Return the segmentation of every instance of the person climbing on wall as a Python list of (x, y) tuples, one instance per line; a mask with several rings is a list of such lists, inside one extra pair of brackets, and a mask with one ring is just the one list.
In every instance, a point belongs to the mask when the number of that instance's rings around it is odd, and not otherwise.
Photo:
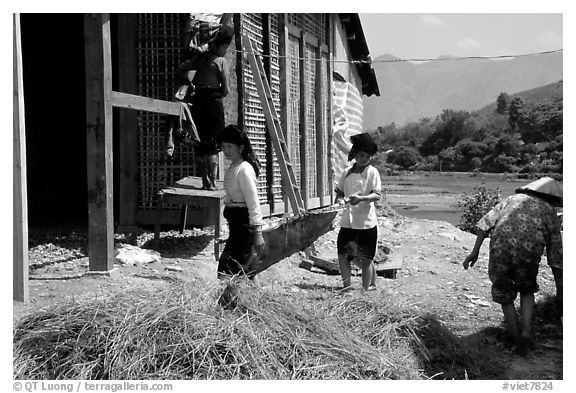
[(202, 178), (202, 189), (216, 190), (216, 178), (218, 174), (218, 154), (221, 150), (216, 138), (225, 125), (223, 98), (229, 94), (229, 70), (225, 55), (233, 37), (227, 34), (218, 34), (210, 44), (208, 51), (182, 63), (179, 68), (178, 72), (181, 78), (186, 78), (192, 86), (188, 90), (186, 99), (192, 103), (191, 112), (201, 141), (195, 148), (196, 161)]
[[(532, 320), (534, 305), (534, 293), (538, 291), (537, 277), (541, 258), (546, 247), (547, 261), (552, 270), (556, 285), (558, 310), (562, 311), (563, 295), (563, 255), (561, 231), (561, 222), (554, 208), (562, 205), (562, 187), (561, 183), (549, 177), (545, 177), (517, 189), (515, 194), (502, 201), (486, 214), (476, 225), (477, 236), (473, 250), (463, 263), (464, 270), (474, 266), (478, 258), (480, 248), (485, 238), (490, 235), (488, 275), (492, 283), (491, 290), (493, 301), (500, 304), (511, 336), (514, 341), (517, 354), (524, 355), (535, 345), (531, 336)], [(518, 324), (514, 301), (520, 292), (520, 324)]]
[(355, 160), (354, 164), (344, 170), (336, 189), (336, 202), (343, 200), (346, 204), (341, 217), (340, 228), (337, 240), (337, 250), (340, 269), (344, 290), (351, 289), (351, 262), (357, 264), (362, 270), (362, 285), (365, 290), (376, 289), (376, 272), (373, 261), (376, 252), (378, 231), (377, 224), (376, 202), (381, 199), (381, 180), (378, 170), (370, 164), (371, 158), (377, 151), (377, 146), (368, 133), (364, 133), (351, 136), (352, 146), (348, 156), (349, 161)]

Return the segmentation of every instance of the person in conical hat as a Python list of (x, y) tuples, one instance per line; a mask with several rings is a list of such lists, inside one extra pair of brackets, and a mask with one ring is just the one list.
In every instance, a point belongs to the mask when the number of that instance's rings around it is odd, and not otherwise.
[(562, 184), (558, 181), (550, 177), (544, 177), (516, 189), (516, 193), (523, 193), (535, 196), (545, 200), (557, 208), (563, 205), (563, 191)]
[[(547, 261), (555, 277), (557, 307), (561, 317), (563, 302), (563, 279), (561, 221), (554, 207), (562, 206), (562, 184), (549, 177), (545, 177), (517, 189), (515, 194), (503, 200), (485, 215), (476, 225), (477, 238), (473, 250), (463, 263), (464, 270), (474, 266), (478, 258), (479, 251), (484, 239), (490, 235), (489, 256), (489, 277), (492, 283), (492, 299), (500, 304), (511, 335), (515, 343), (517, 354), (524, 355), (535, 345), (531, 333), (534, 304), (534, 293), (538, 291), (537, 277), (540, 261), (545, 248), (547, 255)], [(520, 324), (518, 324), (514, 301), (520, 292)]]
[(341, 217), (340, 228), (337, 241), (337, 249), (340, 269), (344, 290), (351, 289), (351, 261), (362, 269), (362, 285), (365, 290), (376, 289), (376, 272), (373, 262), (377, 244), (377, 224), (376, 203), (381, 199), (381, 182), (378, 170), (370, 164), (371, 158), (377, 151), (377, 146), (368, 133), (366, 133), (351, 136), (352, 147), (349, 154), (349, 161), (355, 160), (352, 166), (348, 168), (343, 172), (336, 189), (336, 201), (344, 200), (346, 203)]

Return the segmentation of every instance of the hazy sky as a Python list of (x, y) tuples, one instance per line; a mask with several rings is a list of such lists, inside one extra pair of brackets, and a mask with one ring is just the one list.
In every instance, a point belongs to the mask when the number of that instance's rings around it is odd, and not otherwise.
[(538, 52), (563, 48), (563, 15), (559, 13), (526, 13), (522, 14), (504, 13), (429, 13), (425, 14), (407, 13), (360, 13), (363, 28), (372, 59), (387, 53), (403, 59), (414, 58), (435, 58), (442, 55), (465, 56), (494, 56)]

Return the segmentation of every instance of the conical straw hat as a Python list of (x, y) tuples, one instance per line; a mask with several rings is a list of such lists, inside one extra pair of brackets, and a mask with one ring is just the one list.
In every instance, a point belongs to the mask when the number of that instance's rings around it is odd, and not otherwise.
[(519, 192), (521, 190), (530, 190), (542, 194), (553, 196), (562, 199), (563, 197), (563, 192), (562, 183), (550, 177), (544, 177), (528, 184), (518, 188), (515, 192)]

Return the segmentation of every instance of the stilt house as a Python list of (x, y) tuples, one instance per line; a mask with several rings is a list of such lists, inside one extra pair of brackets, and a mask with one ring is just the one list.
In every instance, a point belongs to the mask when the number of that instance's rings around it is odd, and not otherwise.
[[(113, 264), (113, 232), (130, 232), (139, 226), (153, 224), (157, 191), (183, 177), (197, 174), (193, 149), (178, 144), (172, 159), (167, 157), (164, 137), (167, 116), (174, 113), (175, 71), (182, 58), (185, 14), (14, 14), (14, 298), (26, 298), (27, 242), (27, 224), (87, 224), (89, 229), (90, 270), (108, 270)], [(234, 14), (234, 39), (226, 55), (231, 71), (230, 95), (224, 98), (226, 122), (239, 124), (247, 130), (264, 170), (259, 178), (258, 188), (265, 215), (284, 214), (289, 208), (282, 191), (280, 171), (272, 149), (259, 96), (241, 44), (241, 36), (247, 33), (261, 55), (283, 131), (306, 208), (311, 209), (331, 204), (333, 197), (333, 171), (331, 167), (334, 75), (354, 87), (360, 95), (380, 94), (358, 14), (253, 14)], [(190, 225), (211, 225), (215, 218), (198, 209), (188, 214)], [(178, 222), (179, 210), (175, 205), (163, 218), (167, 224)]]

